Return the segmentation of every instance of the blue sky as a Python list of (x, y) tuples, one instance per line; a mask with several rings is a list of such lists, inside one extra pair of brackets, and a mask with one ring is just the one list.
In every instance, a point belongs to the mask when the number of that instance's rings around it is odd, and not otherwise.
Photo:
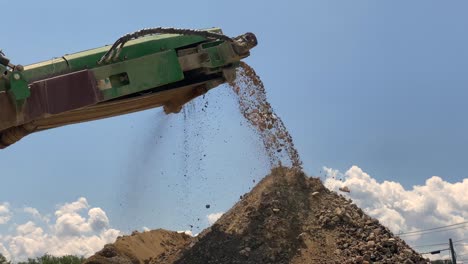
[[(7, 24), (3, 27), (1, 47), (13, 63), (27, 64), (111, 43), (123, 34), (146, 27), (159, 26), (194, 28), (221, 27), (226, 35), (234, 36), (250, 31), (257, 35), (259, 43), (247, 60), (256, 70), (266, 85), (269, 100), (290, 131), (303, 160), (305, 172), (319, 176), (324, 166), (344, 171), (356, 164), (379, 181), (390, 180), (399, 182), (406, 188), (424, 184), (426, 179), (437, 174), (450, 183), (466, 179), (468, 120), (466, 116), (466, 99), (468, 95), (468, 19), (466, 15), (468, 3), (464, 1), (257, 1), (109, 1), (46, 1), (17, 2), (2, 15)], [(137, 229), (143, 226), (185, 230), (189, 224), (207, 226), (205, 214), (227, 210), (245, 192), (268, 171), (266, 161), (261, 154), (261, 145), (239, 116), (234, 99), (226, 87), (220, 87), (196, 102), (187, 114), (186, 123), (183, 115), (164, 116), (159, 109), (37, 133), (0, 152), (1, 181), (0, 188), (0, 201), (6, 201), (16, 208), (31, 206), (45, 213), (53, 213), (57, 205), (84, 197), (91, 203), (105, 210), (113, 226), (121, 230)], [(205, 101), (210, 102), (206, 112), (199, 110)], [(0, 226), (0, 232), (8, 228)]]

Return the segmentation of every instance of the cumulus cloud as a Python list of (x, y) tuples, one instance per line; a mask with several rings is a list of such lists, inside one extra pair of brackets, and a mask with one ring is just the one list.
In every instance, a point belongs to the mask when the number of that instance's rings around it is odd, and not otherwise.
[(225, 212), (219, 212), (217, 213), (212, 213), (208, 215), (207, 216), (208, 221), (210, 225), (214, 224), (224, 213)]
[(105, 212), (100, 208), (93, 208), (89, 210), (88, 215), (89, 217), (88, 222), (92, 230), (98, 232), (104, 230), (109, 227), (109, 220)]
[(68, 254), (84, 256), (88, 256), (101, 249), (105, 244), (113, 242), (122, 233), (118, 230), (110, 228), (109, 220), (105, 212), (100, 208), (91, 208), (86, 199), (82, 197), (76, 201), (71, 203), (66, 203), (58, 207), (55, 213), (55, 219), (51, 224), (48, 218), (41, 215), (37, 209), (29, 207), (24, 208), (23, 211), (31, 215), (34, 220), (41, 220), (43, 223), (37, 223), (31, 220), (16, 226), (16, 230), (12, 234), (0, 238), (0, 253), (15, 261), (23, 260), (26, 258), (40, 256), (46, 253), (59, 256)]
[(10, 220), (12, 215), (10, 209), (9, 203), (3, 202), (5, 203), (0, 203), (0, 224), (6, 224)]
[[(382, 223), (388, 227), (396, 234), (461, 223), (468, 220), (468, 179), (454, 183), (450, 183), (437, 176), (433, 176), (425, 181), (425, 185), (414, 186), (410, 189), (405, 189), (400, 183), (389, 181), (378, 182), (357, 166), (352, 166), (345, 174), (328, 167), (323, 168), (327, 176), (324, 182), (327, 187), (338, 192), (351, 199), (368, 214), (378, 219)], [(468, 237), (468, 225), (463, 225), (459, 228), (424, 234), (404, 235), (400, 236), (413, 246), (444, 243), (450, 238), (456, 241)], [(457, 243), (459, 254), (468, 254), (468, 247)], [(415, 249), (422, 252), (438, 249), (437, 246), (432, 247), (426, 246), (424, 247), (416, 247)], [(350, 193), (339, 192), (339, 188), (346, 186), (350, 189)]]
[(40, 220), (44, 222), (48, 223), (50, 220), (48, 216), (44, 216), (35, 208), (30, 207), (26, 207), (22, 210), (26, 213), (30, 215), (35, 219)]
[(84, 209), (90, 208), (89, 207), (89, 206), (86, 198), (82, 197), (80, 197), (77, 201), (70, 203), (64, 203), (66, 204), (60, 206), (59, 208), (55, 213), (56, 216), (59, 217), (66, 214), (71, 213), (76, 213)]
[[(0, 241), (0, 254), (2, 254), (5, 258), (10, 259), (11, 257), (9, 253), (3, 244)], [(1, 235), (0, 237), (1, 239)]]

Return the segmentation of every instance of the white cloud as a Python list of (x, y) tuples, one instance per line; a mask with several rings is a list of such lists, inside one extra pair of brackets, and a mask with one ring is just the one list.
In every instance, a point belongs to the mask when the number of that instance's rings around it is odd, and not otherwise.
[(328, 177), (333, 178), (331, 179), (336, 179), (341, 175), (339, 171), (331, 168), (325, 167), (323, 167), (323, 169), (325, 173), (327, 176)]
[(58, 236), (74, 236), (91, 232), (99, 232), (109, 227), (109, 220), (105, 212), (100, 208), (93, 208), (89, 209), (88, 214), (88, 218), (86, 218), (79, 213), (83, 210), (89, 208), (89, 206), (86, 199), (82, 197), (78, 201), (68, 204), (63, 205), (57, 210), (55, 214), (57, 219), (54, 227)]
[(12, 215), (11, 210), (10, 212), (10, 207), (9, 203), (3, 202), (5, 203), (0, 203), (0, 224), (6, 224), (11, 219)]
[(88, 215), (89, 217), (88, 222), (92, 230), (98, 232), (105, 229), (109, 227), (109, 220), (105, 212), (100, 208), (93, 208), (89, 210)]
[[(5, 258), (10, 259), (11, 257), (9, 253), (3, 244), (0, 241), (0, 254), (2, 254)], [(1, 235), (0, 237), (1, 239)]]
[(196, 234), (194, 235), (192, 231), (190, 230), (186, 230), (184, 231), (177, 231), (177, 233), (184, 233), (185, 234), (194, 237), (192, 236), (197, 236), (199, 234)]
[(57, 211), (55, 213), (56, 216), (59, 217), (62, 215), (69, 213), (76, 213), (84, 209), (90, 208), (89, 207), (89, 206), (86, 198), (82, 197), (81, 197), (76, 201), (71, 203), (67, 203), (63, 205), (61, 205)]
[(208, 215), (207, 216), (208, 221), (210, 225), (214, 224), (224, 213), (225, 212), (219, 212), (217, 213), (212, 213)]
[(35, 219), (40, 220), (47, 223), (51, 220), (50, 219), (48, 216), (44, 216), (35, 208), (30, 207), (26, 207), (22, 210), (26, 213), (29, 214)]
[[(353, 165), (349, 170), (343, 173), (333, 169), (324, 167), (327, 177), (324, 183), (329, 188), (351, 199), (368, 214), (378, 219), (382, 223), (388, 227), (396, 234), (411, 231), (443, 226), (468, 221), (468, 179), (455, 183), (450, 183), (437, 176), (427, 179), (424, 185), (414, 186), (407, 190), (399, 183), (390, 181), (378, 182), (360, 168)], [(455, 240), (468, 237), (468, 226), (464, 228), (459, 228), (442, 232), (436, 232), (424, 235), (402, 236), (409, 244), (415, 246), (448, 242), (449, 237)], [(414, 248), (421, 252), (439, 249), (435, 247), (420, 247)], [(463, 247), (458, 245), (459, 254), (468, 254), (468, 247)], [(338, 191), (339, 187), (348, 186), (351, 192), (349, 194)]]
[(0, 238), (0, 251), (4, 255), (15, 261), (23, 260), (26, 258), (40, 256), (46, 253), (59, 256), (68, 254), (88, 256), (101, 249), (105, 244), (114, 242), (117, 236), (121, 235), (120, 231), (110, 228), (109, 220), (105, 212), (100, 208), (90, 208), (86, 199), (82, 197), (76, 201), (59, 206), (55, 213), (55, 221), (48, 223), (50, 219), (46, 218), (39, 213), (37, 209), (29, 207), (24, 208), (23, 211), (31, 215), (34, 220), (41, 220), (43, 224), (30, 221), (23, 224), (16, 226), (14, 233)]
[(79, 214), (74, 212), (72, 213), (68, 213), (64, 214), (57, 218), (55, 225), (55, 229), (58, 236), (76, 236), (82, 233), (87, 233), (91, 231), (90, 227), (87, 222), (85, 218)]

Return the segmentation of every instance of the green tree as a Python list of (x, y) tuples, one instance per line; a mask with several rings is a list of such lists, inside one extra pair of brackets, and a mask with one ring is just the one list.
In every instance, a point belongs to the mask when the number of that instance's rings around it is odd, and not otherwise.
[[(84, 261), (84, 257), (80, 257), (76, 256), (68, 255), (60, 257), (56, 257), (47, 254), (41, 257), (38, 257), (34, 259), (29, 258), (27, 261), (23, 262), (18, 262), (18, 264), (80, 264)], [(1, 261), (0, 264), (2, 264)]]
[(11, 262), (7, 261), (6, 257), (4, 256), (0, 253), (0, 264), (11, 264)]

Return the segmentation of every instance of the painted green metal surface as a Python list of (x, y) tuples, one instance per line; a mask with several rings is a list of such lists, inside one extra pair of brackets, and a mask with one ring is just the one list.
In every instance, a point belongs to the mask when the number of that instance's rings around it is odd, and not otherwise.
[[(200, 64), (205, 68), (216, 70), (220, 67), (239, 60), (238, 55), (234, 53), (231, 44), (224, 41), (208, 41), (201, 36), (166, 34), (144, 37), (136, 40), (130, 41), (124, 46), (116, 59), (107, 63), (101, 64), (97, 63), (108, 50), (110, 46), (87, 50), (46, 61), (26, 66), (22, 72), (16, 71), (9, 72), (6, 79), (0, 81), (0, 91), (8, 91), (18, 106), (31, 95), (28, 86), (33, 82), (73, 72), (84, 70), (91, 70), (95, 75), (97, 84), (103, 95), (103, 101), (114, 99), (123, 96), (183, 80), (184, 75), (179, 63), (176, 50), (180, 48), (194, 47), (203, 42), (200, 49), (208, 55), (208, 59)], [(213, 32), (220, 32), (220, 29), (212, 29)]]
[(28, 83), (24, 77), (23, 73), (15, 71), (11, 74), (9, 79), (10, 85), (10, 91), (12, 95), (16, 101), (22, 101), (28, 98), (31, 94), (30, 89), (29, 91)]
[[(25, 66), (24, 73), (26, 79), (32, 81), (44, 78), (45, 77), (79, 70), (96, 68), (103, 65), (96, 64), (99, 60), (111, 46), (106, 46), (104, 47), (98, 48), (67, 55), (60, 58)], [(141, 57), (147, 55), (171, 49), (175, 49), (204, 41), (203, 37), (195, 36), (167, 35), (158, 35), (156, 36), (151, 36), (132, 41), (129, 41), (120, 54), (119, 59), (123, 61)]]
[[(98, 82), (98, 86), (102, 92), (105, 100), (108, 100), (137, 92), (141, 92), (148, 89), (183, 80), (184, 76), (178, 61), (177, 53), (173, 50), (169, 50), (134, 59), (99, 67), (92, 70)], [(118, 78), (124, 78), (124, 80), (115, 80), (113, 84), (111, 79)]]
[[(206, 67), (214, 68), (216, 67), (220, 67), (227, 64), (235, 61), (236, 56), (234, 52), (229, 44), (225, 42), (221, 42), (223, 43), (218, 43), (214, 46), (210, 45), (202, 45), (202, 47), (208, 54), (210, 59), (207, 64), (203, 65)], [(211, 43), (206, 43), (209, 44)]]

